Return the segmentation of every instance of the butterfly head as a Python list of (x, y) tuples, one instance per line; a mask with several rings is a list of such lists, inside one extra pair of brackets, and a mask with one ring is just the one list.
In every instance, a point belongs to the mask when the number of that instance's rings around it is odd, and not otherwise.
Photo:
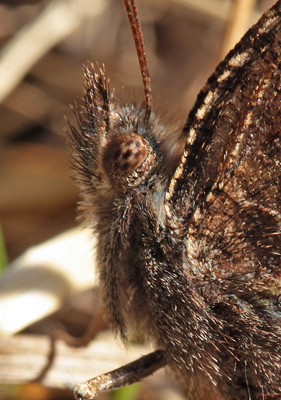
[(77, 112), (78, 127), (71, 126), (70, 142), (73, 149), (73, 157), (78, 180), (86, 185), (88, 191), (90, 186), (94, 189), (103, 187), (114, 192), (126, 193), (130, 189), (146, 185), (153, 181), (153, 176), (159, 176), (159, 172), (163, 169), (163, 156), (159, 144), (159, 137), (164, 136), (164, 129), (156, 116), (152, 114), (147, 118), (146, 108), (135, 104), (125, 105), (120, 104), (110, 92), (104, 69), (96, 70), (93, 64), (89, 63), (84, 68), (85, 81), (84, 104)]

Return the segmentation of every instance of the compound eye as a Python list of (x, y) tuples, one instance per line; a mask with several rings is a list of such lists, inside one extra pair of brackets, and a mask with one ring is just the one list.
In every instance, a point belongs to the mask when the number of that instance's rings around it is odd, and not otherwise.
[(140, 167), (140, 166), (146, 159), (148, 155), (148, 145), (146, 141), (140, 135), (133, 133), (126, 133), (115, 137), (108, 143), (104, 150), (103, 155), (103, 165), (106, 172), (111, 179), (125, 178), (129, 176)]

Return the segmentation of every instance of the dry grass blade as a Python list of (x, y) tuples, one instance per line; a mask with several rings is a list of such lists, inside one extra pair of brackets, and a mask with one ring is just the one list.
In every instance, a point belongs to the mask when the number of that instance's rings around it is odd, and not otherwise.
[[(54, 46), (77, 28), (85, 15), (86, 11), (83, 6), (83, 2), (77, 2), (77, 0), (55, 0), (50, 2), (43, 12), (31, 23), (18, 32), (14, 38), (10, 41), (2, 51), (0, 55), (0, 103), (13, 90), (32, 66), (37, 61)], [(100, 7), (93, 8), (100, 13)]]

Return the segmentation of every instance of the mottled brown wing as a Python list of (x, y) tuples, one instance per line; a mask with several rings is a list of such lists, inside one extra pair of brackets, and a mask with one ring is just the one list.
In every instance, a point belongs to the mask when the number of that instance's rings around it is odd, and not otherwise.
[(166, 196), (166, 209), (170, 220), (169, 224), (180, 233), (184, 232), (188, 238), (188, 256), (198, 262), (198, 272), (225, 279), (235, 276), (240, 280), (250, 280), (257, 272), (262, 280), (274, 280), (270, 272), (280, 275), (281, 234), (281, 64), (281, 3), (279, 0), (244, 37), (218, 67), (201, 92), (183, 130), (186, 140), (185, 152), (172, 180)]

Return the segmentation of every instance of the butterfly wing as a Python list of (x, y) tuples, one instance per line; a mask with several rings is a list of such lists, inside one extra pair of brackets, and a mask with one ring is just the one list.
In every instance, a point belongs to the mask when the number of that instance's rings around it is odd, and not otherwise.
[[(236, 275), (249, 280), (260, 269), (279, 275), (281, 247), (280, 235), (281, 213), (281, 126), (280, 122), (281, 102), (281, 2), (277, 2), (245, 36), (235, 48), (218, 67), (201, 92), (183, 130), (186, 140), (185, 152), (171, 182), (166, 197), (166, 207), (171, 227), (180, 232), (187, 226), (190, 247), (189, 251), (194, 254), (203, 273), (220, 274), (221, 278)], [(196, 238), (196, 255), (193, 243), (192, 237)]]

